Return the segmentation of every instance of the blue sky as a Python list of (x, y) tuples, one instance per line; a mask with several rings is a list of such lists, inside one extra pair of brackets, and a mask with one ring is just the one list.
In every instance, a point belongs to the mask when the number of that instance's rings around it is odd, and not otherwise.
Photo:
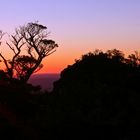
[(58, 51), (47, 59), (45, 63), (51, 67), (44, 66), (46, 67), (42, 70), (51, 72), (55, 69), (59, 69), (56, 71), (60, 71), (69, 64), (73, 63), (74, 59), (78, 58), (83, 54), (93, 50), (97, 48), (104, 50), (108, 49), (117, 48), (127, 52), (135, 50), (140, 50), (140, 0), (1, 0), (0, 3), (1, 6), (0, 11), (0, 15), (1, 19), (0, 28), (7, 32), (12, 33), (17, 26), (22, 25), (26, 23), (38, 20), (42, 24), (47, 26), (49, 31), (51, 31), (50, 37), (58, 42), (59, 46)]

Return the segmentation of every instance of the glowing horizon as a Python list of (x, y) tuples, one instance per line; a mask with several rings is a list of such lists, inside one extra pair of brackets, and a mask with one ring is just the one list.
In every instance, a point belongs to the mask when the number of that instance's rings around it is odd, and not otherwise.
[(10, 34), (14, 33), (14, 29), (19, 26), (31, 22), (38, 20), (40, 24), (42, 24), (48, 27), (48, 29), (51, 33), (48, 37), (54, 40), (59, 44), (59, 47), (55, 53), (47, 57), (43, 62), (44, 67), (37, 73), (60, 73), (64, 68), (73, 63), (75, 59), (79, 59), (82, 55), (87, 53), (96, 49), (100, 49), (104, 51), (109, 49), (113, 49), (115, 48), (120, 50), (127, 54), (133, 53), (135, 50), (140, 51), (140, 0), (77, 0), (71, 0), (67, 1), (65, 0), (61, 0), (61, 2), (57, 0), (21, 0), (23, 1), (15, 0), (10, 1), (8, 0), (1, 0), (1, 7), (0, 12), (1, 18), (0, 29)]

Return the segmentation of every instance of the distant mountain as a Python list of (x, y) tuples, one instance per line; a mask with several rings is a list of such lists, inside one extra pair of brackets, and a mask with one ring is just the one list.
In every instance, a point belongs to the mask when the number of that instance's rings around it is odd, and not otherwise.
[(32, 83), (30, 84), (37, 86), (35, 85), (40, 85), (43, 91), (44, 90), (51, 91), (53, 88), (53, 82), (58, 80), (60, 78), (60, 74), (34, 74), (36, 75), (32, 75), (31, 78), (30, 78), (28, 83)]

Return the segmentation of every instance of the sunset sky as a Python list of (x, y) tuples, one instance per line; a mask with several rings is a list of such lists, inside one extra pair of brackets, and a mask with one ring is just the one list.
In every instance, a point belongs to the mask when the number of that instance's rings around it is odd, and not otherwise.
[(111, 49), (115, 48), (120, 49), (126, 53), (131, 53), (136, 50), (140, 51), (140, 0), (0, 0), (0, 28), (4, 31), (9, 33), (13, 33), (15, 28), (19, 26), (19, 25), (23, 25), (29, 22), (33, 22), (38, 20), (40, 24), (46, 25), (51, 33), (50, 38), (56, 41), (59, 45), (59, 47), (55, 53), (48, 57), (43, 61), (44, 66), (40, 73), (58, 73), (66, 67), (74, 62), (74, 60), (80, 58), (81, 55), (87, 53), (96, 49), (100, 49), (104, 50)]

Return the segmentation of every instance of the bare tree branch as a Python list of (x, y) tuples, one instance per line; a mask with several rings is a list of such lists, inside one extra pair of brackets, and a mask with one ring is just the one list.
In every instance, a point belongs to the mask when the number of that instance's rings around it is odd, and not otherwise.
[(0, 56), (3, 60), (7, 70), (9, 69), (8, 62), (7, 61), (1, 53), (0, 52)]
[(14, 48), (15, 47), (12, 47), (7, 41), (6, 43), (10, 49), (14, 52), (15, 55), (16, 53), (16, 52)]
[[(33, 73), (39, 71), (43, 66), (41, 63), (44, 58), (50, 55), (56, 51), (57, 44), (55, 44), (55, 41), (47, 39), (49, 33), (46, 31), (47, 27), (40, 24), (37, 22), (33, 23), (28, 23), (28, 24), (15, 29), (15, 34), (13, 35), (11, 35), (11, 44), (7, 42), (6, 43), (10, 50), (14, 53), (10, 61), (6, 60), (4, 56), (1, 53), (0, 56), (3, 60), (8, 72), (9, 76), (11, 79), (14, 78), (14, 74), (15, 75), (18, 77), (16, 78), (20, 80), (23, 82), (27, 82), (27, 81)], [(1, 38), (2, 33), (0, 31), (0, 40)], [(23, 52), (25, 48), (26, 52), (23, 53)]]

